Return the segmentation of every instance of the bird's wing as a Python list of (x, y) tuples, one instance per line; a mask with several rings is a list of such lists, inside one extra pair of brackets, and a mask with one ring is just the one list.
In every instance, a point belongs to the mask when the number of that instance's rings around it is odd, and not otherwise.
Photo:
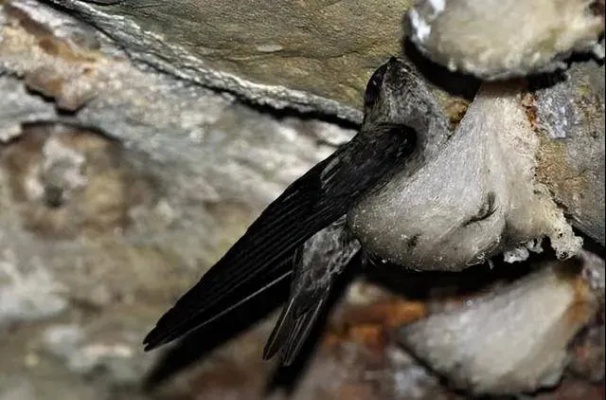
[(201, 325), (206, 324), (256, 293), (288, 277), (292, 270), (291, 253), (299, 244), (320, 229), (323, 220), (330, 219), (335, 212), (343, 213), (337, 203), (333, 209), (320, 209), (313, 219), (313, 210), (320, 192), (320, 173), (330, 158), (316, 166), (305, 175), (294, 183), (275, 201), (269, 206), (234, 245), (202, 278), (197, 284), (178, 300), (176, 304), (161, 317), (156, 326), (147, 336), (144, 341), (148, 350), (173, 340)]
[(285, 305), (273, 331), (269, 338), (264, 350), (264, 359), (272, 358), (279, 350), (283, 365), (289, 365), (296, 357), (301, 347), (305, 342), (317, 319), (324, 307), (337, 277), (343, 272), (360, 249), (359, 242), (346, 230), (345, 217), (341, 219), (310, 238), (302, 247), (295, 268), (289, 301)]
[(156, 326), (145, 338), (144, 343), (149, 350), (171, 341), (200, 326), (209, 322), (268, 287), (287, 278), (292, 271), (291, 260), (296, 249), (317, 232), (341, 217), (359, 196), (390, 170), (405, 151), (410, 151), (414, 145), (414, 134), (409, 130), (401, 132), (384, 132), (383, 140), (369, 146), (359, 141), (360, 133), (349, 143), (341, 147), (331, 156), (318, 164), (288, 187), (260, 216), (234, 245), (201, 279), (197, 284), (178, 300), (176, 304), (161, 317)]

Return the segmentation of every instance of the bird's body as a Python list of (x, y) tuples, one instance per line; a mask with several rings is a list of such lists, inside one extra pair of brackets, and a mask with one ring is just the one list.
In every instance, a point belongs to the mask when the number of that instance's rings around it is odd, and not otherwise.
[(313, 236), (302, 245), (296, 253), (295, 262), (289, 299), (284, 307), (264, 350), (264, 358), (268, 359), (280, 351), (282, 360), (285, 365), (291, 364), (300, 349), (327, 301), (331, 290), (337, 278), (342, 274), (356, 254), (360, 251), (360, 244), (347, 229), (345, 217), (337, 221)]
[(234, 245), (158, 322), (145, 339), (146, 349), (151, 349), (175, 339), (226, 314), (234, 308), (274, 285), (292, 279), (289, 299), (265, 349), (265, 356), (269, 357), (281, 350), (282, 361), (287, 364), (293, 360), (325, 303), (335, 279), (359, 250), (359, 245), (348, 231), (345, 220), (346, 213), (367, 193), (377, 190), (396, 173), (408, 168), (414, 168), (423, 157), (425, 148), (437, 145), (435, 139), (428, 139), (424, 131), (431, 128), (432, 113), (438, 113), (425, 87), (413, 88), (422, 84), (403, 62), (393, 58), (374, 73), (367, 86), (365, 98), (365, 118), (357, 135), (293, 183), (267, 208)]

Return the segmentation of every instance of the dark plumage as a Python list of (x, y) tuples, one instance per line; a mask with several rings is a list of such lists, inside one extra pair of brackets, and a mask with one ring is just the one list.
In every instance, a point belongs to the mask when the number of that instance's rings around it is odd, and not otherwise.
[(326, 303), (336, 278), (343, 272), (360, 249), (360, 245), (347, 229), (345, 218), (341, 218), (306, 241), (296, 252), (294, 271), (289, 299), (283, 310), (265, 347), (263, 357), (267, 359), (272, 357), (280, 350), (283, 365), (291, 364), (304, 342)]
[[(359, 250), (359, 245), (346, 229), (345, 214), (370, 190), (377, 189), (396, 172), (402, 170), (415, 155), (419, 139), (417, 133), (424, 119), (422, 101), (415, 107), (401, 107), (407, 99), (401, 97), (415, 92), (405, 88), (414, 80), (410, 79), (411, 72), (403, 62), (393, 58), (375, 72), (368, 83), (365, 95), (365, 117), (358, 134), (348, 143), (337, 149), (334, 154), (318, 164), (293, 183), (268, 207), (224, 256), (169, 310), (165, 313), (145, 339), (146, 351), (178, 338), (196, 328), (208, 324), (265, 290), (287, 279), (292, 279), (290, 296), (265, 350), (265, 358), (280, 352), (285, 365), (293, 360), (325, 303), (335, 278), (343, 271), (351, 259)], [(409, 101), (418, 101), (412, 95)], [(421, 114), (414, 113), (420, 108)]]

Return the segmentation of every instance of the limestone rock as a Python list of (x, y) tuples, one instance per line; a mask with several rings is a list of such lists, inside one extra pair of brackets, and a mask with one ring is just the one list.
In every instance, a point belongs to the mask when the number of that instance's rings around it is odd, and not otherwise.
[(481, 262), (501, 252), (512, 250), (533, 240), (548, 237), (559, 256), (565, 258), (579, 251), (581, 244), (547, 189), (535, 180), (536, 157), (539, 141), (522, 105), (520, 88), (513, 85), (485, 85), (472, 104), (450, 140), (437, 155), (411, 176), (398, 175), (381, 190), (366, 197), (349, 215), (350, 225), (366, 248), (388, 261), (419, 270), (459, 270)]
[[(65, 394), (68, 387), (75, 399), (121, 398), (137, 398), (138, 386), (157, 354), (144, 354), (140, 342), (159, 314), (239, 237), (255, 215), (289, 183), (335, 149), (333, 144), (350, 139), (354, 132), (329, 123), (289, 116), (278, 118), (201, 87), (149, 69), (135, 67), (118, 47), (76, 20), (36, 2), (23, 2), (0, 7), (0, 150), (0, 317), (2, 326), (0, 368), (4, 377), (24, 376), (37, 399), (71, 398)], [(66, 323), (79, 334), (56, 341), (53, 329)], [(96, 387), (86, 388), (91, 375), (95, 378)], [(20, 385), (6, 395), (23, 392)]]
[(568, 72), (568, 79), (553, 86), (536, 91), (531, 109), (536, 119), (534, 123), (536, 131), (540, 133), (541, 141), (538, 157), (537, 179), (548, 186), (557, 202), (564, 207), (574, 226), (604, 246), (605, 242), (605, 201), (604, 197), (605, 177), (605, 88), (605, 67), (594, 62), (575, 64)]
[(603, 58), (603, 46), (597, 42), (604, 31), (604, 1), (568, 0), (418, 0), (408, 12), (406, 17), (408, 36), (426, 56), (454, 71), (460, 71), (472, 74), (484, 79), (493, 80), (553, 71), (558, 68), (566, 68), (562, 61), (575, 52), (596, 52)]
[(409, 0), (385, 0), (369, 2), (362, 0), (296, 2), (290, 1), (268, 2), (260, 0), (239, 1), (235, 7), (233, 1), (199, 0), (180, 0), (167, 3), (145, 0), (135, 2), (125, 1), (110, 5), (89, 4), (79, 0), (58, 1), (47, 0), (82, 16), (126, 48), (130, 56), (187, 79), (215, 88), (225, 90), (259, 103), (268, 104), (278, 108), (293, 107), (303, 111), (327, 112), (352, 120), (360, 120), (361, 114), (355, 109), (361, 106), (361, 96), (369, 74), (389, 56), (399, 52), (400, 24), (402, 14), (409, 5)]
[(540, 388), (557, 384), (568, 361), (567, 345), (574, 336), (596, 313), (603, 290), (594, 291), (582, 272), (583, 268), (592, 269), (599, 275), (604, 273), (604, 263), (588, 263), (581, 260), (571, 260), (559, 265), (551, 265), (497, 292), (470, 301), (459, 310), (449, 313), (431, 315), (429, 318), (403, 328), (399, 337), (403, 344), (432, 368), (444, 376), (455, 386), (477, 394), (508, 394), (523, 391), (534, 391)]
[[(345, 120), (358, 121), (361, 115), (356, 109), (367, 74), (396, 50), (400, 17), (409, 2), (281, 2), (283, 6), (302, 13), (275, 12), (264, 2), (237, 2), (243, 8), (234, 11), (234, 2), (181, 1), (170, 5), (152, 2), (0, 0), (0, 285), (0, 314), (7, 303), (21, 307), (0, 315), (0, 399), (102, 399), (197, 398), (222, 399), (234, 393), (260, 399), (274, 367), (259, 360), (270, 327), (267, 323), (212, 353), (199, 364), (179, 394), (169, 385), (166, 393), (142, 394), (138, 386), (159, 353), (143, 354), (139, 343), (157, 317), (233, 243), (259, 212), (291, 182), (353, 135), (353, 126), (317, 121), (316, 116), (336, 115)], [(346, 305), (355, 305), (325, 337), (319, 354), (296, 394), (296, 399), (345, 398), (456, 398), (433, 374), (399, 349), (388, 346), (388, 330), (422, 316), (426, 307), (421, 301), (392, 300), (381, 304), (376, 286), (369, 294), (358, 290), (346, 297)], [(220, 18), (223, 48), (208, 48), (207, 35), (216, 28), (197, 23), (217, 18), (223, 6), (239, 19)], [(265, 17), (285, 20), (271, 32), (255, 29)], [(290, 53), (273, 46), (275, 37), (283, 35), (286, 28)], [(230, 40), (245, 34), (263, 33), (251, 42)], [(559, 190), (543, 177), (551, 176), (548, 169), (540, 181), (557, 194)], [(274, 108), (256, 108), (260, 103), (287, 110), (276, 116)], [(572, 163), (589, 158), (582, 155), (566, 159)], [(292, 109), (320, 113), (299, 116)], [(455, 113), (463, 116), (466, 106), (459, 104)], [(579, 196), (599, 186), (585, 185)], [(578, 147), (590, 154), (596, 153), (592, 146)], [(259, 74), (266, 63), (269, 73)], [(218, 94), (204, 86), (222, 89)]]
[[(60, 313), (66, 309), (68, 304), (65, 298), (65, 288), (53, 275), (43, 260), (35, 256), (28, 259), (18, 259), (15, 249), (0, 245), (0, 335), (5, 329), (21, 322), (29, 322), (52, 317)], [(5, 238), (6, 232), (0, 232), (0, 243), (9, 241)], [(21, 247), (21, 251), (26, 250)]]

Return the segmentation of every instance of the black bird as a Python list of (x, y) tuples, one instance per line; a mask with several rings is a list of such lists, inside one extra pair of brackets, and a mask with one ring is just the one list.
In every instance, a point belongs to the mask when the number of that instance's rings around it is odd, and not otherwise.
[(316, 320), (325, 307), (336, 279), (349, 266), (350, 262), (360, 250), (360, 244), (346, 228), (346, 218), (342, 217), (336, 222), (314, 235), (295, 251), (294, 269), (289, 298), (271, 334), (265, 347), (263, 357), (267, 360), (281, 350), (281, 360), (283, 365), (291, 365), (312, 329)]
[(143, 341), (148, 351), (180, 337), (194, 329), (208, 324), (270, 288), (291, 278), (291, 289), (289, 298), (265, 348), (264, 358), (268, 358), (280, 351), (283, 365), (290, 364), (296, 356), (326, 302), (334, 281), (360, 249), (360, 245), (347, 229), (346, 214), (369, 191), (380, 189), (394, 174), (419, 165), (423, 158), (424, 147), (431, 145), (425, 132), (432, 127), (431, 120), (439, 111), (421, 80), (403, 61), (394, 57), (377, 69), (369, 80), (364, 97), (364, 120), (357, 135), (289, 186), (282, 195), (269, 205), (230, 250), (169, 310), (161, 317), (156, 326)]

